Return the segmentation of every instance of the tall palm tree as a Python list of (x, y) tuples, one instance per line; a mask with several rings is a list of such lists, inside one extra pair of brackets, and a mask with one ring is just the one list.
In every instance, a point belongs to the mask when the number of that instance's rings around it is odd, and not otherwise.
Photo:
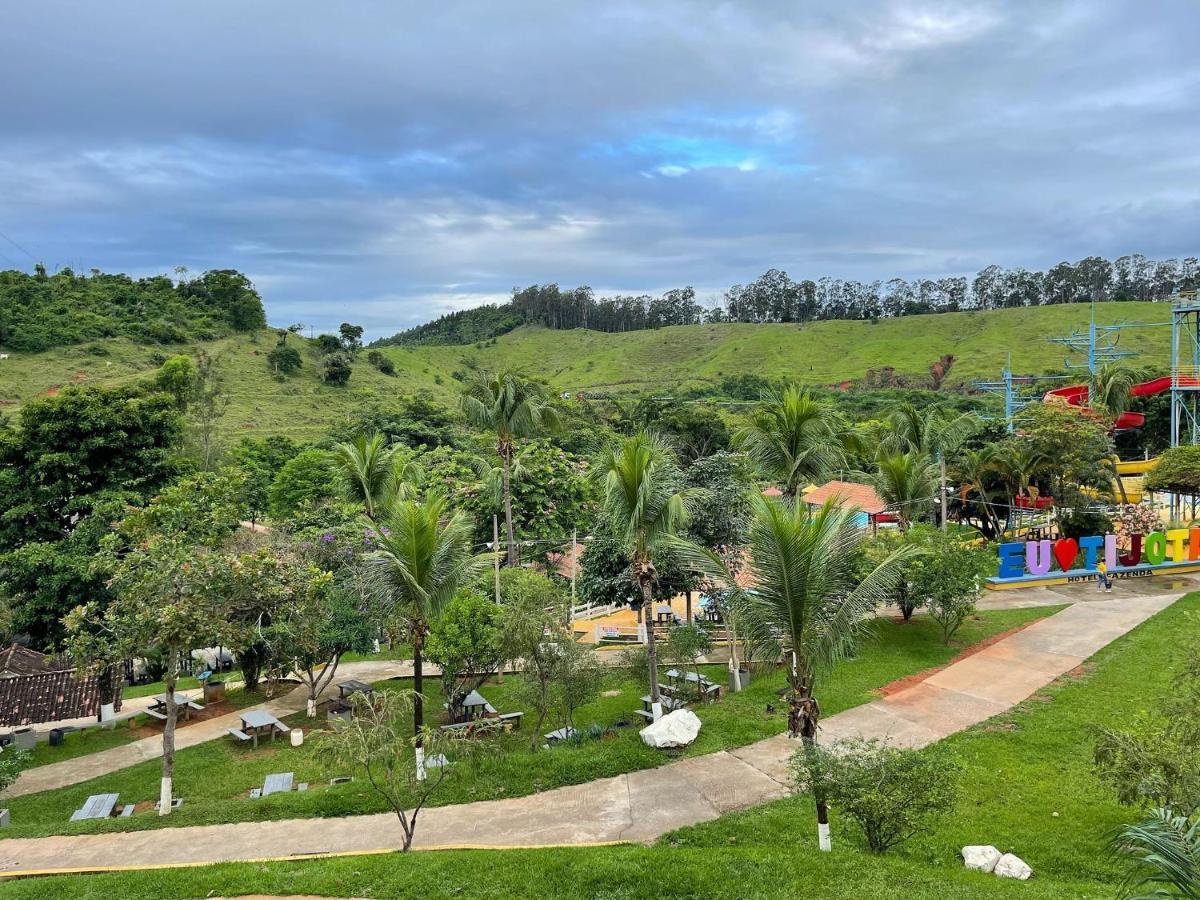
[(889, 505), (897, 508), (898, 523), (901, 531), (907, 531), (909, 525), (918, 515), (923, 507), (927, 507), (935, 491), (936, 477), (936, 466), (924, 452), (916, 450), (904, 452), (893, 452), (881, 451), (876, 460), (876, 472), (869, 476), (881, 498)]
[(422, 778), (424, 773), (421, 734), (423, 724), (423, 650), (430, 624), (437, 619), (452, 596), (491, 563), (493, 554), (472, 554), (472, 525), (462, 511), (451, 511), (443, 497), (434, 494), (423, 500), (397, 500), (374, 535), (378, 546), (372, 558), (381, 595), (392, 618), (403, 623), (413, 646), (415, 704), (413, 710), (418, 770)]
[(605, 512), (626, 554), (631, 560), (631, 576), (639, 591), (640, 607), (645, 610), (650, 691), (653, 720), (657, 721), (662, 714), (658, 685), (656, 651), (653, 618), (653, 587), (657, 576), (655, 564), (673, 543), (682, 541), (678, 536), (686, 523), (686, 493), (681, 489), (682, 477), (670, 448), (662, 438), (644, 430), (601, 452), (593, 470), (602, 487)]
[(964, 483), (960, 495), (961, 500), (966, 501), (972, 493), (977, 494), (983, 511), (985, 537), (1000, 537), (1004, 528), (992, 504), (987, 488), (987, 480), (996, 470), (996, 455), (994, 445), (978, 450), (967, 450), (961, 454), (956, 467), (960, 477)]
[(928, 407), (923, 410), (905, 401), (888, 416), (890, 432), (884, 439), (884, 445), (902, 451), (912, 450), (922, 452), (937, 460), (939, 472), (940, 519), (943, 530), (947, 528), (947, 459), (958, 453), (967, 439), (977, 430), (980, 420), (972, 413), (955, 413), (937, 406)]
[[(860, 547), (866, 533), (856, 522), (856, 510), (841, 510), (829, 503), (811, 514), (805, 505), (786, 498), (778, 500), (754, 496), (748, 548), (748, 568), (754, 588), (741, 597), (740, 621), (752, 646), (779, 647), (790, 653), (788, 735), (802, 740), (806, 749), (814, 748), (821, 709), (814, 692), (838, 660), (852, 653), (867, 628), (875, 609), (889, 598), (909, 549), (898, 550), (864, 577), (859, 577)], [(822, 849), (829, 849), (828, 812), (822, 797), (817, 797), (818, 833)]]
[(795, 497), (804, 482), (822, 480), (844, 463), (844, 449), (847, 438), (833, 411), (797, 385), (790, 385), (781, 392), (768, 394), (751, 415), (749, 422), (735, 433), (734, 442), (770, 477), (777, 481), (786, 496)]
[(541, 386), (524, 379), (509, 369), (495, 373), (479, 370), (464, 388), (461, 400), (462, 410), (471, 424), (493, 432), (496, 437), (496, 449), (501, 461), (502, 487), (506, 528), (508, 565), (516, 566), (517, 559), (512, 516), (511, 469), (516, 450), (514, 441), (546, 431), (556, 430), (560, 425), (557, 413), (549, 403)]

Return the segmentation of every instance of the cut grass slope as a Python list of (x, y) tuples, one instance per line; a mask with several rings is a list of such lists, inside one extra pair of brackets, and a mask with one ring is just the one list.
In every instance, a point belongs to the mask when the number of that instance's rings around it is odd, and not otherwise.
[[(320, 735), (308, 734), (301, 749), (279, 742), (252, 750), (220, 739), (177, 753), (176, 793), (186, 799), (182, 809), (166, 818), (143, 812), (130, 818), (71, 823), (69, 815), (94, 793), (119, 793), (123, 804), (155, 800), (162, 766), (156, 759), (77, 785), (16, 798), (9, 803), (13, 825), (0, 833), (4, 838), (130, 830), (254, 820), (346, 815), (385, 811), (382, 801), (363, 783), (321, 788), (330, 777), (348, 773), (331, 770), (318, 755)], [(602, 740), (531, 753), (528, 748), (535, 722), (533, 711), (526, 709), (522, 730), (497, 740), (495, 747), (478, 759), (454, 767), (433, 802), (438, 805), (513, 797), (660, 765), (675, 757), (644, 746), (633, 727)], [(896, 679), (944, 664), (965, 646), (1053, 612), (1053, 608), (983, 612), (966, 623), (952, 646), (943, 647), (937, 626), (923, 615), (904, 625), (881, 619), (874, 624), (877, 636), (856, 658), (843, 661), (820, 699), (827, 715), (866, 702), (876, 689)], [(743, 745), (783, 732), (786, 714), (776, 697), (784, 678), (779, 670), (754, 681), (748, 690), (696, 708), (704, 724), (699, 738), (684, 754), (692, 756)], [(639, 708), (645, 680), (623, 673), (608, 687), (620, 690), (617, 696), (603, 697), (577, 712), (576, 725), (609, 724)], [(317, 786), (304, 793), (293, 792), (253, 801), (246, 799), (249, 789), (261, 785), (267, 773), (293, 771), (297, 779)], [(509, 712), (520, 708), (514, 699), (515, 677), (484, 687), (483, 692), (498, 710)], [(426, 680), (429, 710), (440, 709), (442, 699), (436, 680)], [(312, 723), (299, 713), (285, 721), (308, 731)], [(724, 680), (722, 665), (710, 668), (712, 678)], [(408, 686), (408, 681), (388, 681), (382, 688)], [(778, 707), (772, 714), (765, 711), (769, 701)]]
[[(834, 321), (797, 325), (720, 325), (682, 326), (617, 334), (524, 327), (483, 345), (381, 349), (396, 364), (396, 377), (383, 376), (360, 355), (348, 386), (330, 387), (318, 381), (316, 351), (305, 347), (303, 371), (284, 380), (272, 377), (265, 357), (277, 340), (271, 331), (222, 339), (203, 346), (218, 362), (232, 404), (219, 427), (226, 442), (247, 435), (285, 434), (297, 438), (316, 437), (360, 403), (428, 390), (444, 402), (452, 403), (460, 385), (452, 376), (471, 360), (486, 368), (513, 367), (544, 378), (558, 390), (624, 392), (715, 384), (725, 375), (752, 374), (825, 385), (862, 377), (870, 367), (892, 366), (900, 374), (925, 376), (930, 364), (946, 353), (957, 357), (949, 382), (998, 376), (1011, 354), (1014, 371), (1038, 373), (1061, 367), (1064, 351), (1045, 339), (1087, 326), (1089, 307), (1076, 305), (907, 317), (869, 322)], [(196, 351), (197, 347), (140, 347), (123, 338), (32, 354), (15, 354), (0, 362), (0, 412), (10, 412), (29, 399), (72, 383), (117, 383), (154, 370), (154, 356)], [(1141, 351), (1136, 364), (1166, 367), (1170, 329), (1149, 327), (1124, 334), (1121, 347)], [(1099, 322), (1160, 322), (1169, 317), (1165, 303), (1109, 303), (1096, 306)], [(110, 355), (93, 355), (93, 345)]]

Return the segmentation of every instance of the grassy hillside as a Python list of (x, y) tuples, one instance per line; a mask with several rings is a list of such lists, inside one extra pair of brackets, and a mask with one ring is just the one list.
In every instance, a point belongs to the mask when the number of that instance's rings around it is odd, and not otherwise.
[[(316, 352), (306, 347), (303, 370), (291, 378), (277, 379), (270, 374), (265, 356), (275, 344), (274, 332), (235, 336), (199, 345), (172, 347), (140, 346), (123, 337), (31, 354), (14, 353), (0, 363), (0, 412), (13, 412), (25, 401), (71, 383), (116, 382), (153, 371), (160, 356), (203, 348), (216, 358), (232, 402), (221, 426), (228, 440), (242, 434), (284, 433), (299, 438), (315, 436), (357, 404), (425, 389), (452, 403), (458, 386), (452, 373), (464, 370), (469, 359), (485, 367), (512, 366), (546, 378), (557, 390), (658, 391), (717, 382), (724, 376), (749, 372), (771, 378), (792, 378), (823, 385), (862, 377), (870, 367), (892, 366), (901, 374), (922, 375), (943, 353), (956, 356), (949, 384), (998, 375), (1010, 354), (1014, 371), (1039, 373), (1061, 367), (1065, 349), (1045, 339), (1087, 326), (1088, 306), (1080, 305), (944, 314), (865, 322), (820, 322), (800, 326), (735, 324), (673, 327), (620, 334), (525, 327), (498, 338), (494, 344), (380, 349), (396, 364), (396, 377), (380, 375), (360, 354), (348, 387), (326, 387), (316, 378)], [(1135, 365), (1166, 367), (1169, 344), (1169, 328), (1130, 330), (1121, 345), (1141, 352)], [(1164, 303), (1109, 303), (1097, 307), (1101, 323), (1165, 321), (1170, 316)]]

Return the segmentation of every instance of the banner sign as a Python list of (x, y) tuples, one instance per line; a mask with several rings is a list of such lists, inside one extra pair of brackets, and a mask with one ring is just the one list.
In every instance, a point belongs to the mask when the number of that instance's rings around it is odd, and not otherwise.
[(988, 580), (990, 586), (1016, 585), (1022, 583), (1055, 583), (1096, 580), (1099, 562), (1103, 562), (1112, 577), (1137, 577), (1154, 574), (1158, 570), (1179, 571), (1182, 566), (1190, 570), (1200, 568), (1200, 528), (1177, 528), (1130, 536), (1128, 550), (1118, 550), (1117, 535), (1112, 534), (1050, 540), (1007, 542), (998, 545), (999, 567), (997, 576)]

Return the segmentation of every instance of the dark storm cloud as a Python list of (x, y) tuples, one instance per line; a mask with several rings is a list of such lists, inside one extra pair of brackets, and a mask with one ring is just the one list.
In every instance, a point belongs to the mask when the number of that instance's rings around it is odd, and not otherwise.
[[(1092, 253), (1191, 254), (1200, 226), (1200, 60), (1195, 53), (1198, 13), (1191, 2), (1109, 3), (1030, 2), (692, 3), (293, 3), (36, 3), (6, 10), (0, 67), (7, 93), (0, 123), (0, 229), (47, 264), (144, 272), (231, 265), (251, 273), (264, 293), (273, 322), (361, 320), (376, 335), (538, 280), (591, 284), (599, 290), (652, 291), (691, 282), (707, 295), (777, 265), (797, 276), (879, 277), (967, 272), (991, 262), (1036, 267)], [(0, 243), (0, 264), (31, 264), (12, 244)]]

